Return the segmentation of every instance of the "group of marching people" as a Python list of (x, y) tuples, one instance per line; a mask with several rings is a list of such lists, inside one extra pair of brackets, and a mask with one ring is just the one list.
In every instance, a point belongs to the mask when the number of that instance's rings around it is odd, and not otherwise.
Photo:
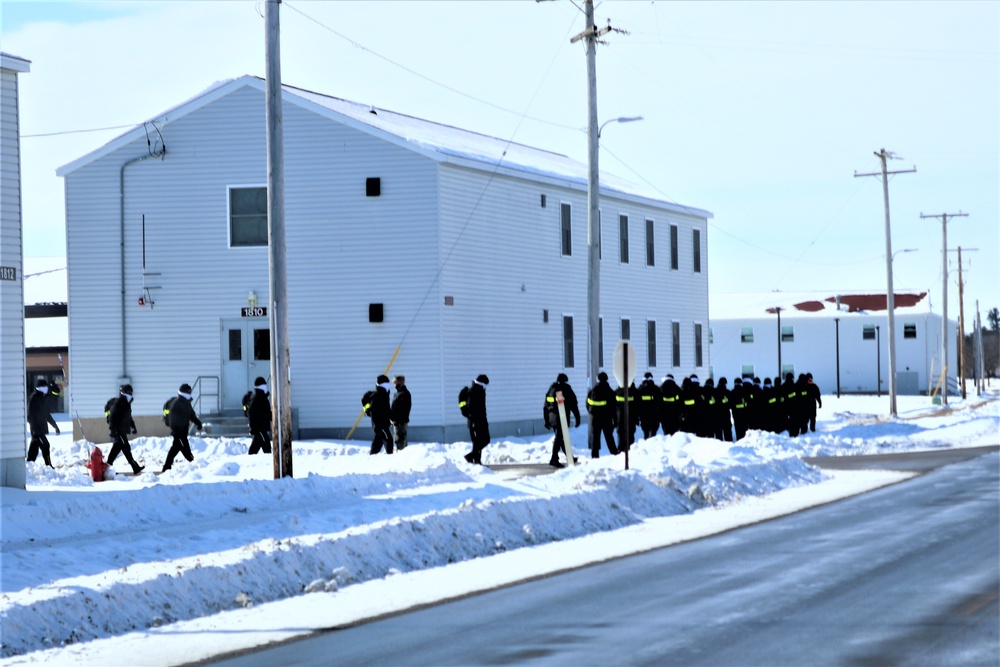
[[(590, 415), (588, 442), (593, 457), (598, 458), (603, 440), (612, 456), (635, 442), (637, 428), (641, 428), (643, 438), (653, 437), (661, 430), (666, 435), (683, 432), (730, 442), (741, 439), (752, 429), (777, 433), (786, 431), (793, 437), (815, 430), (817, 407), (822, 407), (821, 394), (810, 373), (800, 374), (797, 380), (791, 373), (774, 379), (736, 378), (731, 390), (725, 377), (720, 378), (717, 384), (710, 378), (702, 386), (696, 374), (685, 378), (679, 387), (671, 374), (666, 375), (658, 385), (648, 371), (639, 386), (630, 385), (626, 396), (625, 388), (612, 389), (604, 372), (587, 394), (587, 410)], [(617, 445), (614, 435), (617, 430)]]

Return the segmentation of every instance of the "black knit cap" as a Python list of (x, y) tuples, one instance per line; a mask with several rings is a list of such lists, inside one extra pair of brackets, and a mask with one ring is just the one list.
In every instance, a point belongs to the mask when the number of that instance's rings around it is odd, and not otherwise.
[(259, 376), (255, 379), (254, 384), (255, 388), (257, 386), (266, 384), (266, 382), (265, 378)]
[(377, 377), (376, 383), (380, 385), (389, 382), (389, 378), (386, 375), (382, 374)]
[(50, 385), (49, 384), (45, 379), (39, 378), (36, 383), (36, 388), (39, 387), (47, 387)]
[(192, 390), (191, 386), (185, 383), (179, 386), (179, 393), (185, 393), (189, 394), (193, 391)]
[(484, 374), (480, 374), (476, 379), (476, 381), (484, 385), (488, 385), (489, 384), (489, 380), (488, 376)]
[(120, 393), (122, 394), (133, 395), (133, 389), (130, 384), (125, 384), (120, 386)]
[(608, 377), (607, 373), (602, 371), (598, 375), (598, 380), (601, 381), (608, 381)]
[(559, 373), (557, 377), (557, 382), (568, 382), (568, 376), (564, 373)]

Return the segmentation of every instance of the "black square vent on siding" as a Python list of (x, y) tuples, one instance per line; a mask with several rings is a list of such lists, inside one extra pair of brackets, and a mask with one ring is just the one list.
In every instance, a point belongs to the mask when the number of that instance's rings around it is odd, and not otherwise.
[(380, 192), (381, 186), (379, 177), (371, 177), (366, 179), (366, 196), (371, 197), (375, 197), (380, 196)]
[(369, 303), (369, 322), (376, 323), (383, 321), (383, 303)]

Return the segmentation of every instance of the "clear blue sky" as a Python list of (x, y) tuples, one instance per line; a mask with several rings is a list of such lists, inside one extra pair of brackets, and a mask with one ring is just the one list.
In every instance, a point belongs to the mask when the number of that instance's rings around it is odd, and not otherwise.
[[(629, 32), (609, 34), (598, 53), (599, 118), (642, 114), (644, 122), (607, 127), (602, 136), (601, 169), (654, 187), (669, 199), (714, 212), (709, 231), (710, 288), (714, 292), (789, 290), (885, 290), (884, 210), (879, 180), (853, 176), (880, 168), (873, 153), (883, 147), (904, 157), (890, 168), (919, 170), (890, 179), (893, 249), (917, 249), (895, 259), (895, 287), (929, 290), (935, 311), (941, 304), (941, 224), (919, 214), (969, 212), (949, 225), (949, 247), (979, 248), (966, 254), (967, 317), (976, 298), (984, 311), (1000, 304), (1000, 236), (998, 120), (998, 2), (630, 2), (607, 0), (597, 8), (597, 20)], [(287, 83), (544, 148), (586, 161), (586, 68), (582, 45), (568, 42), (583, 26), (583, 15), (569, 0), (482, 2), (329, 2), (290, 0), (282, 4), (282, 77)], [(54, 170), (111, 140), (126, 128), (158, 115), (217, 81), (247, 74), (264, 75), (264, 7), (255, 0), (31, 3), (0, 2), (2, 50), (32, 60), (31, 72), (21, 77), (25, 255), (59, 255), (65, 252), (62, 183)], [(957, 304), (957, 272), (950, 275), (949, 302)]]

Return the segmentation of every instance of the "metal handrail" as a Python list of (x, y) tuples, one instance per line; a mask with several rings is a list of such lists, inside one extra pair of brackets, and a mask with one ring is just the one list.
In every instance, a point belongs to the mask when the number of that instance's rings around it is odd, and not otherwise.
[[(215, 410), (209, 414), (219, 414), (221, 411), (221, 381), (219, 376), (198, 376), (195, 381), (192, 394), (194, 396), (193, 405), (197, 413), (202, 413), (201, 400), (203, 396), (211, 397), (215, 396)], [(208, 385), (210, 381), (214, 381), (214, 391), (211, 391)]]

